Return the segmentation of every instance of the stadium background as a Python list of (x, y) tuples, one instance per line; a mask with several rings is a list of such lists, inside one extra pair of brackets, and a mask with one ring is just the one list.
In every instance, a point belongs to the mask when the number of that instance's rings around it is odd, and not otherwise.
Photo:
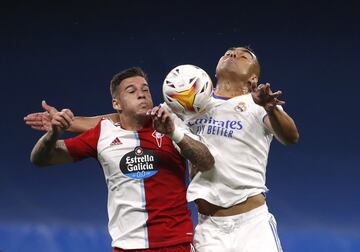
[(0, 220), (0, 252), (25, 251), (85, 251), (89, 252), (110, 251), (110, 239), (107, 232), (106, 189), (102, 171), (93, 159), (72, 165), (41, 169), (30, 164), (29, 155), (33, 145), (41, 135), (24, 125), (23, 116), (30, 112), (39, 111), (42, 98), (60, 108), (69, 107), (78, 115), (93, 115), (112, 112), (108, 84), (113, 74), (130, 66), (141, 66), (148, 72), (155, 102), (161, 102), (161, 85), (165, 74), (176, 65), (190, 63), (200, 66), (214, 78), (214, 70), (219, 58), (229, 46), (250, 45), (259, 57), (262, 65), (261, 82), (270, 82), (274, 90), (280, 89), (284, 91), (285, 108), (296, 121), (301, 134), (300, 142), (296, 146), (284, 147), (274, 141), (270, 154), (268, 169), (268, 206), (277, 218), (279, 231), (284, 250), (293, 252), (302, 251), (351, 252), (360, 251), (359, 128), (359, 51), (360, 37), (357, 9), (345, 1), (319, 1), (315, 4), (307, 4), (303, 1), (268, 3), (225, 1), (218, 3), (195, 2), (186, 4), (179, 1), (163, 3), (128, 1), (106, 1), (98, 5), (82, 2), (67, 4), (58, 2), (29, 4), (26, 0), (1, 5), (0, 32), (1, 133)]

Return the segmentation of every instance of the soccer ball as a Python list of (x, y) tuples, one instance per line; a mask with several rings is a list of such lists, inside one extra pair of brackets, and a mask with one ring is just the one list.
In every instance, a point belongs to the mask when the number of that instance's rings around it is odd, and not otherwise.
[(171, 70), (166, 77), (163, 83), (163, 94), (166, 104), (171, 108), (173, 112), (182, 114), (193, 113), (197, 113), (203, 111), (208, 103), (212, 94), (213, 87), (211, 79), (205, 71), (199, 67), (187, 64), (185, 65), (179, 65)]

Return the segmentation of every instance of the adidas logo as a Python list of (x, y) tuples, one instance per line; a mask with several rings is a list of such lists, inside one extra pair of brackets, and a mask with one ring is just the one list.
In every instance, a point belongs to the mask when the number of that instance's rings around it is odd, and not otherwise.
[(122, 143), (118, 137), (117, 137), (111, 142), (110, 146), (115, 145), (117, 145), (122, 144)]

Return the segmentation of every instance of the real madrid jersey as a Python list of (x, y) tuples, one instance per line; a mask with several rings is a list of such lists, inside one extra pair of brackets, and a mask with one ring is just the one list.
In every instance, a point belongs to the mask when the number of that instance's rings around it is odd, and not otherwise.
[(139, 131), (130, 131), (122, 129), (119, 125), (114, 125), (110, 120), (101, 120), (96, 127), (74, 138), (65, 140), (65, 144), (74, 160), (79, 160), (89, 157), (97, 158), (103, 169), (108, 189), (108, 200), (109, 232), (113, 240), (112, 246), (124, 249), (153, 248), (173, 245), (192, 241), (193, 231), (190, 212), (187, 207), (185, 177), (185, 162), (174, 147), (172, 141), (166, 136), (151, 128), (145, 128)]
[(229, 207), (244, 201), (249, 197), (267, 191), (265, 184), (265, 175), (269, 149), (273, 135), (265, 128), (263, 120), (267, 112), (260, 106), (254, 103), (251, 94), (226, 99), (217, 96), (212, 97), (208, 108), (201, 114), (185, 115), (183, 119), (186, 125), (206, 143), (215, 159), (215, 165), (213, 169), (204, 172), (200, 172), (192, 179), (187, 192), (187, 198), (189, 202), (200, 198), (218, 206)]

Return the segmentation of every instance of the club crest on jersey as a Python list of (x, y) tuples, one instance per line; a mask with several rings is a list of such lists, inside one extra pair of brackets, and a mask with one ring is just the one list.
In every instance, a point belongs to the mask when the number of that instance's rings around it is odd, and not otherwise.
[(159, 148), (161, 148), (162, 144), (162, 139), (164, 135), (164, 134), (161, 133), (156, 131), (155, 129), (153, 133), (152, 134), (152, 135), (155, 139)]
[(133, 179), (144, 179), (152, 176), (156, 174), (159, 170), (158, 171), (159, 162), (159, 158), (156, 153), (150, 150), (144, 149), (139, 146), (132, 151), (124, 155), (120, 161), (119, 165), (121, 170), (124, 175)]
[(239, 112), (243, 112), (247, 109), (246, 104), (245, 102), (239, 102), (234, 108), (235, 111)]

